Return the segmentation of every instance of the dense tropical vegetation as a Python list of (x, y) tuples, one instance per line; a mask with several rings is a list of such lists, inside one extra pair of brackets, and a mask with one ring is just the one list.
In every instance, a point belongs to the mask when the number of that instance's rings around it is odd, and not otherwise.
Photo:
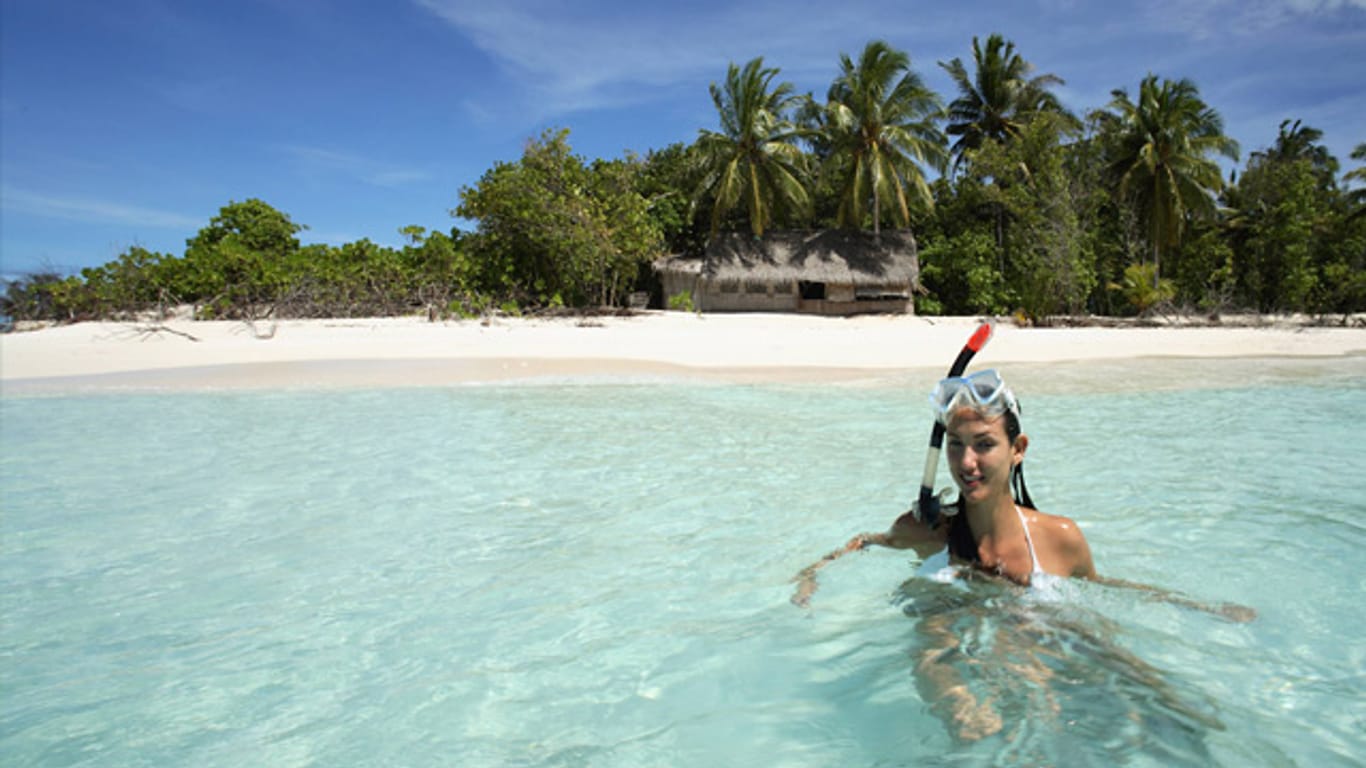
[(972, 40), (971, 59), (939, 62), (957, 89), (947, 106), (914, 69), (908, 54), (883, 41), (870, 42), (858, 56), (840, 54), (824, 101), (800, 94), (761, 58), (729, 67), (723, 80), (710, 86), (720, 130), (701, 129), (694, 143), (669, 145), (639, 157), (587, 160), (573, 153), (567, 130), (550, 131), (528, 142), (521, 159), (497, 164), (461, 193), (452, 214), (478, 223), (473, 232), (405, 227), (400, 248), (363, 240), (338, 246), (301, 243), (304, 227), (260, 199), (230, 202), (174, 256), (131, 247), (112, 262), (71, 275), (33, 274), (7, 285), (0, 312), (16, 320), (124, 318), (189, 304), (199, 319), (424, 314), (433, 317), (621, 306), (629, 293), (652, 290), (651, 260), (665, 254), (699, 254), (720, 230), (748, 230), (758, 237), (771, 228), (909, 228), (919, 241), (923, 289), (916, 306), (922, 313), (1012, 314), (1042, 322), (1065, 314), (1142, 314), (1156, 310), (1339, 313), (1366, 310), (1366, 144), (1357, 145), (1345, 174), (1313, 127), (1286, 120), (1272, 146), (1254, 150), (1240, 169), (1226, 176), (1218, 161), (1237, 162), (1240, 150), (1192, 81), (1146, 76), (1133, 97), (1119, 87), (1108, 104), (1078, 117), (1063, 108), (1053, 91), (1062, 78), (1038, 73), (1007, 38)]

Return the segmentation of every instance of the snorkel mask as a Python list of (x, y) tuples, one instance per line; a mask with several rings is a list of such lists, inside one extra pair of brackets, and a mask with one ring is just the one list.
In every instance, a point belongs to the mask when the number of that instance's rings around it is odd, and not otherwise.
[(968, 408), (988, 419), (994, 419), (1009, 411), (1020, 417), (1020, 407), (1013, 393), (995, 369), (988, 369), (965, 376), (954, 376), (943, 379), (936, 386), (929, 398), (937, 422), (946, 425), (952, 414), (961, 408)]

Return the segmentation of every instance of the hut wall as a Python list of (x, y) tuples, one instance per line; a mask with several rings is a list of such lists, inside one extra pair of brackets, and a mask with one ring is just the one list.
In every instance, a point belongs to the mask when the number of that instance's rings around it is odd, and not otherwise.
[(846, 316), (862, 314), (914, 314), (914, 301), (908, 297), (898, 296), (893, 292), (857, 298), (853, 286), (827, 286), (826, 299), (801, 299), (795, 286), (785, 293), (781, 287), (769, 286), (763, 294), (741, 281), (699, 279), (693, 293), (695, 305), (705, 312), (793, 312), (831, 316)]
[(890, 298), (885, 299), (849, 301), (815, 300), (802, 300), (796, 310), (801, 313), (831, 316), (846, 316), (862, 314), (914, 314), (913, 300)]
[(826, 283), (826, 301), (832, 303), (850, 303), (854, 302), (856, 298), (854, 284)]
[(702, 279), (698, 281), (699, 290), (693, 296), (701, 295), (700, 309), (710, 312), (792, 312), (798, 309), (798, 300), (795, 286), (788, 284), (773, 284), (755, 281)]
[(699, 277), (697, 273), (671, 270), (665, 270), (660, 273), (664, 305), (667, 309), (669, 300), (673, 297), (683, 293), (692, 294), (695, 304), (698, 291)]

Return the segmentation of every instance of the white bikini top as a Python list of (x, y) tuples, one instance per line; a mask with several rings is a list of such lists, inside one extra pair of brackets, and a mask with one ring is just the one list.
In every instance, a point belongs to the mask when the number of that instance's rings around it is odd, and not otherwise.
[(1031, 560), (1030, 582), (1034, 583), (1034, 576), (1046, 574), (1039, 566), (1036, 553), (1025, 517), (1020, 507), (1016, 504), (1015, 509), (1022, 525)]
[[(961, 577), (961, 567), (952, 565), (949, 552), (947, 548), (922, 562), (921, 574), (941, 583), (952, 583)], [(1036, 553), (1025, 517), (1019, 506), (1014, 505), (1022, 526), (1031, 559), (1031, 569), (1027, 586), (1038, 588), (1043, 587), (1047, 584), (1058, 581), (1058, 577), (1053, 576), (1039, 567)]]

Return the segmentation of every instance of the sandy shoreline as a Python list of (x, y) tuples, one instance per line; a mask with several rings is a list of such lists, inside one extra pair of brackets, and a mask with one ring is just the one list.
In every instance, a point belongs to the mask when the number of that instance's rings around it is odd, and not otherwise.
[[(973, 318), (886, 316), (834, 318), (763, 314), (709, 315), (654, 312), (628, 317), (493, 320), (488, 326), (476, 321), (427, 322), (418, 318), (283, 321), (274, 326), (271, 338), (261, 338), (242, 322), (167, 322), (167, 332), (151, 333), (132, 323), (84, 323), (0, 336), (0, 384), (6, 393), (77, 389), (321, 386), (399, 386), (557, 377), (641, 376), (694, 377), (745, 381), (850, 378), (918, 369), (940, 369), (952, 359), (978, 321)], [(1150, 359), (1333, 358), (1366, 356), (1366, 329), (1307, 327), (1069, 328), (1024, 330), (1002, 322), (984, 356), (991, 365)]]

